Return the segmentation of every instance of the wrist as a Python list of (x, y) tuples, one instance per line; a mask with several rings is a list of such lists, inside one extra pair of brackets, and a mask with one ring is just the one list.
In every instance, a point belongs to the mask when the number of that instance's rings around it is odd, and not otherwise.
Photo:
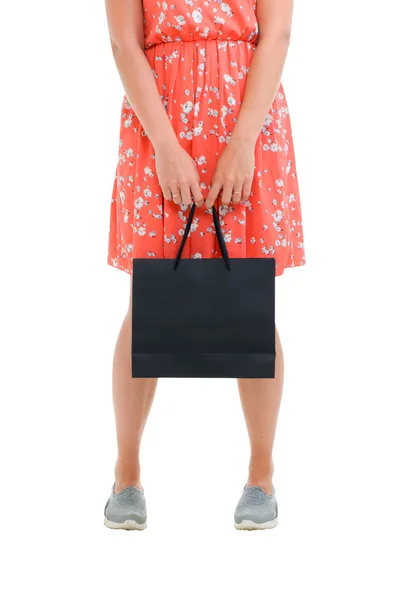
[(234, 130), (232, 134), (230, 142), (234, 145), (242, 146), (248, 149), (254, 150), (259, 135), (255, 135), (245, 132), (241, 132)]
[(167, 152), (171, 152), (180, 146), (179, 142), (175, 134), (173, 133), (165, 137), (163, 137), (152, 140), (152, 144), (154, 148), (155, 152), (163, 151)]

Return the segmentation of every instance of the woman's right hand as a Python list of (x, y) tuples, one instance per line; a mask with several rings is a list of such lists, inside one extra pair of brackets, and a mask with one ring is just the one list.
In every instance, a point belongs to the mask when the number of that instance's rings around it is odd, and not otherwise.
[(198, 208), (203, 205), (204, 199), (200, 187), (200, 183), (198, 171), (194, 161), (187, 151), (186, 152), (177, 141), (171, 145), (167, 144), (155, 148), (156, 173), (165, 199), (170, 200), (177, 204), (191, 205), (193, 201)]

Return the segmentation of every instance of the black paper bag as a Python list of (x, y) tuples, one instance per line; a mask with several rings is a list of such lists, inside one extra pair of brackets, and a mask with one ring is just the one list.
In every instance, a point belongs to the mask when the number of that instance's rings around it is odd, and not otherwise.
[(133, 275), (132, 338), (132, 378), (176, 377), (237, 378), (273, 378), (275, 367), (275, 258), (243, 259), (230, 259), (221, 231), (217, 211), (213, 208), (214, 223), (223, 259), (180, 259), (189, 233), (195, 209), (193, 203), (182, 242), (176, 259), (134, 259)]

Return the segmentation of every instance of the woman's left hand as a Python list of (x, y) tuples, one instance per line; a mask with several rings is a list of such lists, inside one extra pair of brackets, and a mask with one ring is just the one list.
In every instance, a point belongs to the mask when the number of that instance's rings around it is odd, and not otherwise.
[(218, 195), (222, 187), (221, 201), (222, 205), (227, 205), (230, 203), (237, 204), (244, 200), (248, 199), (251, 189), (255, 166), (254, 149), (255, 146), (251, 143), (235, 140), (231, 140), (220, 155), (213, 176), (210, 190), (206, 199), (205, 204), (206, 208), (211, 208), (214, 204)]

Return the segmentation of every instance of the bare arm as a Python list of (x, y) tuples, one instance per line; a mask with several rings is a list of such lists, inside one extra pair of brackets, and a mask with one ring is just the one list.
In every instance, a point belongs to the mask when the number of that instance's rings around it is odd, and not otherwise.
[(151, 67), (144, 53), (143, 20), (143, 14), (141, 0), (105, 0), (110, 38), (113, 54), (126, 95), (137, 116), (154, 147), (163, 143), (177, 141), (175, 134), (160, 97)]
[(254, 169), (254, 153), (255, 145), (267, 114), (279, 87), (289, 44), (293, 7), (293, 0), (257, 0), (257, 18), (259, 26), (259, 39), (251, 61), (245, 89), (244, 97), (231, 139), (219, 158), (213, 179), (211, 188), (205, 204), (209, 207), (213, 205), (222, 187), (222, 204), (238, 203), (242, 200), (247, 200), (251, 189)]
[(250, 66), (242, 105), (232, 137), (249, 140), (254, 145), (279, 87), (289, 45), (293, 7), (293, 0), (257, 0), (257, 18), (259, 26), (259, 39)]
[(155, 150), (157, 175), (164, 197), (169, 200), (173, 199), (176, 204), (191, 204), (192, 194), (198, 206), (202, 205), (203, 199), (200, 188), (197, 170), (194, 161), (180, 145), (160, 97), (150, 64), (145, 54), (144, 47), (143, 14), (141, 0), (105, 0), (110, 38), (114, 57), (126, 95)]

